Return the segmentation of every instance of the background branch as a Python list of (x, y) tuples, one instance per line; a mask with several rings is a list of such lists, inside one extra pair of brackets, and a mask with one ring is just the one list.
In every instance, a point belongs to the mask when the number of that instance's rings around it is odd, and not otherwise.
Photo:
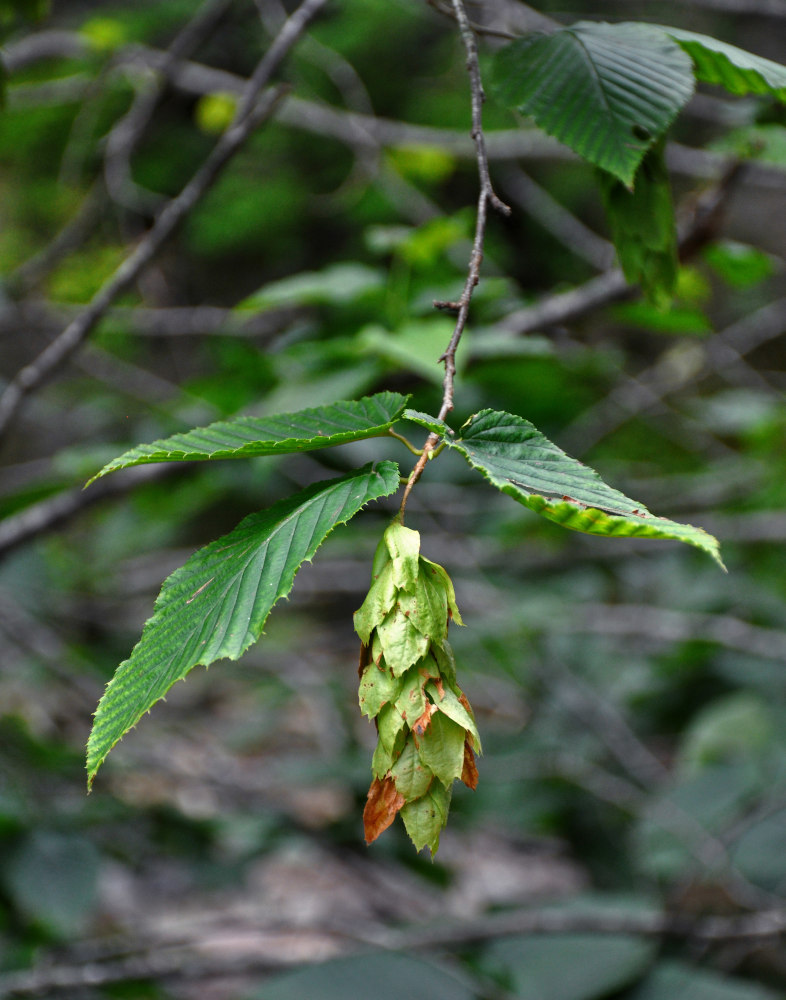
[(260, 96), (289, 50), (312, 19), (328, 0), (303, 0), (259, 62), (243, 93), (233, 122), (223, 134), (209, 156), (177, 197), (170, 201), (157, 217), (153, 226), (82, 313), (32, 362), (24, 367), (11, 381), (0, 396), (0, 438), (7, 430), (25, 397), (55, 373), (78, 349), (117, 297), (129, 288), (169, 238), (207, 192), (224, 168), (256, 128), (269, 117), (285, 90), (280, 87), (259, 100)]

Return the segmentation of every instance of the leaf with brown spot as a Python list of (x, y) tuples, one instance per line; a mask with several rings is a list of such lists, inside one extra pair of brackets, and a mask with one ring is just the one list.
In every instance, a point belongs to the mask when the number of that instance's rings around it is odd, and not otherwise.
[(474, 791), (477, 787), (479, 776), (474, 752), (469, 735), (465, 738), (463, 766), (461, 776), (462, 782), (468, 787)]
[(411, 728), (414, 733), (421, 735), (425, 732), (429, 725), (432, 715), (437, 709), (435, 705), (428, 703), (425, 710), (419, 718), (412, 724)]
[(390, 826), (398, 812), (405, 803), (404, 797), (397, 791), (395, 783), (392, 778), (388, 777), (381, 780), (377, 778), (373, 780), (369, 790), (363, 816), (365, 841), (369, 844), (376, 840), (380, 834)]

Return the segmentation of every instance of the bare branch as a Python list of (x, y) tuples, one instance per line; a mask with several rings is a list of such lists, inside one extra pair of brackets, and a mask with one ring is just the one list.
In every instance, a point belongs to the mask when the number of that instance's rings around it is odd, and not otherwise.
[[(303, 314), (306, 309), (295, 306), (284, 306), (260, 312), (248, 312), (215, 306), (150, 308), (141, 306), (121, 306), (108, 309), (103, 319), (124, 332), (130, 332), (137, 336), (163, 338), (214, 335), (269, 339), (286, 329), (296, 317)], [(13, 333), (23, 329), (54, 335), (81, 312), (81, 308), (64, 303), (49, 303), (36, 300), (28, 300), (23, 303), (0, 306), (0, 334)]]
[(11, 296), (20, 298), (27, 294), (55, 268), (61, 260), (84, 243), (89, 237), (100, 221), (105, 201), (105, 194), (96, 184), (82, 201), (76, 213), (54, 238), (40, 251), (26, 261), (6, 278), (8, 289)]
[(501, 182), (508, 195), (548, 232), (567, 247), (573, 253), (584, 260), (597, 270), (604, 271), (612, 266), (614, 259), (614, 249), (611, 243), (594, 232), (572, 213), (557, 201), (547, 190), (537, 183), (519, 167), (512, 166), (500, 171)]
[[(733, 14), (737, 14), (745, 16), (754, 15), (777, 18), (786, 18), (786, 0), (682, 0), (686, 5)], [(622, 0), (623, 5), (627, 5), (627, 0)]]
[(446, 920), (392, 930), (366, 925), (343, 928), (287, 927), (273, 929), (251, 924), (235, 930), (229, 950), (219, 931), (207, 925), (184, 942), (158, 948), (142, 947), (127, 939), (112, 957), (72, 963), (66, 961), (25, 971), (6, 973), (0, 980), (4, 997), (38, 997), (62, 994), (73, 996), (76, 990), (138, 980), (202, 981), (211, 977), (248, 976), (318, 962), (341, 955), (361, 954), (359, 947), (371, 946), (400, 952), (461, 948), (509, 936), (591, 933), (601, 935), (628, 934), (646, 938), (688, 940), (707, 944), (774, 941), (786, 934), (786, 914), (778, 909), (764, 909), (746, 915), (700, 917), (656, 911), (583, 909), (524, 909), (489, 914), (461, 922)]
[(715, 642), (730, 649), (781, 662), (786, 661), (786, 631), (753, 625), (732, 616), (681, 611), (644, 605), (627, 604), (618, 606), (599, 604), (585, 604), (576, 608), (576, 613), (568, 617), (560, 617), (558, 621), (549, 620), (549, 627), (567, 631), (590, 632), (604, 635), (645, 637), (660, 643), (672, 643), (698, 639)]
[(136, 96), (129, 109), (114, 125), (107, 136), (104, 161), (104, 175), (108, 192), (116, 202), (142, 214), (152, 213), (162, 205), (162, 196), (140, 188), (131, 176), (131, 157), (155, 110), (165, 83), (175, 66), (193, 50), (212, 30), (234, 0), (206, 0), (203, 5), (175, 38), (158, 68), (159, 78), (155, 80), (148, 75), (134, 77)]
[(280, 86), (260, 97), (285, 56), (327, 0), (304, 0), (288, 20), (257, 66), (244, 91), (235, 118), (202, 165), (178, 195), (169, 202), (157, 217), (153, 226), (84, 310), (35, 360), (20, 371), (0, 395), (0, 436), (7, 430), (26, 396), (56, 372), (81, 345), (117, 297), (129, 288), (156, 255), (163, 245), (206, 193), (224, 168), (256, 128), (270, 116), (285, 89)]
[[(511, 210), (496, 194), (491, 183), (482, 120), (482, 107), (485, 99), (480, 72), (476, 42), (462, 0), (450, 0), (466, 52), (466, 65), (470, 80), (472, 119), (471, 135), (475, 145), (480, 187), (473, 244), (467, 276), (461, 298), (455, 303), (434, 303), (439, 308), (450, 307), (457, 312), (456, 324), (448, 346), (439, 360), (444, 362), (443, 400), (438, 416), (442, 421), (454, 406), (455, 355), (467, 322), (472, 295), (480, 277), (489, 205), (504, 215), (509, 215)], [(408, 480), (399, 512), (402, 518), (412, 489), (420, 477), (439, 440), (439, 435), (430, 434), (424, 446), (423, 454), (416, 464)]]
[(773, 389), (767, 380), (745, 362), (744, 356), (763, 344), (786, 333), (786, 297), (769, 303), (742, 318), (714, 336), (702, 350), (695, 365), (678, 367), (668, 355), (616, 387), (602, 400), (581, 415), (564, 433), (574, 449), (582, 450), (590, 447), (634, 417), (651, 412), (662, 406), (665, 397), (713, 374), (722, 376), (733, 384), (754, 385), (771, 395)]
[(20, 512), (7, 517), (0, 522), (0, 558), (23, 544), (59, 526), (93, 504), (107, 498), (124, 494), (142, 484), (160, 479), (177, 471), (177, 467), (166, 465), (157, 466), (151, 465), (128, 470), (123, 477), (109, 478), (93, 485), (89, 491), (78, 488), (71, 489), (29, 506)]

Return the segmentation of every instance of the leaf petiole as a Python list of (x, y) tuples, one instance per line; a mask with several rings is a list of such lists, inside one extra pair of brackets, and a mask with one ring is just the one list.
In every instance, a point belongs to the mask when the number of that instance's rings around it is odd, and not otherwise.
[(418, 449), (404, 436), (396, 432), (390, 427), (387, 432), (387, 433), (401, 442), (409, 449), (411, 453), (419, 457), (423, 454), (423, 449)]

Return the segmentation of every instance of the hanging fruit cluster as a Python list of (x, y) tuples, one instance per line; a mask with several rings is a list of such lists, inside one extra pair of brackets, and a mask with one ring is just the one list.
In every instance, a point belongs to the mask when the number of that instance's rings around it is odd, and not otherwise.
[(417, 850), (427, 847), (434, 854), (447, 819), (454, 780), (461, 779), (469, 788), (476, 788), (478, 777), (474, 754), (480, 752), (480, 742), (471, 707), (456, 681), (455, 661), (447, 639), (449, 620), (463, 625), (456, 605), (453, 585), (445, 569), (420, 555), (420, 534), (395, 520), (387, 529), (374, 557), (372, 587), (354, 618), (355, 628), (362, 641), (359, 698), (362, 713), (377, 722), (378, 742), (372, 761), (373, 778), (364, 812), (365, 839), (371, 843), (400, 815)]

